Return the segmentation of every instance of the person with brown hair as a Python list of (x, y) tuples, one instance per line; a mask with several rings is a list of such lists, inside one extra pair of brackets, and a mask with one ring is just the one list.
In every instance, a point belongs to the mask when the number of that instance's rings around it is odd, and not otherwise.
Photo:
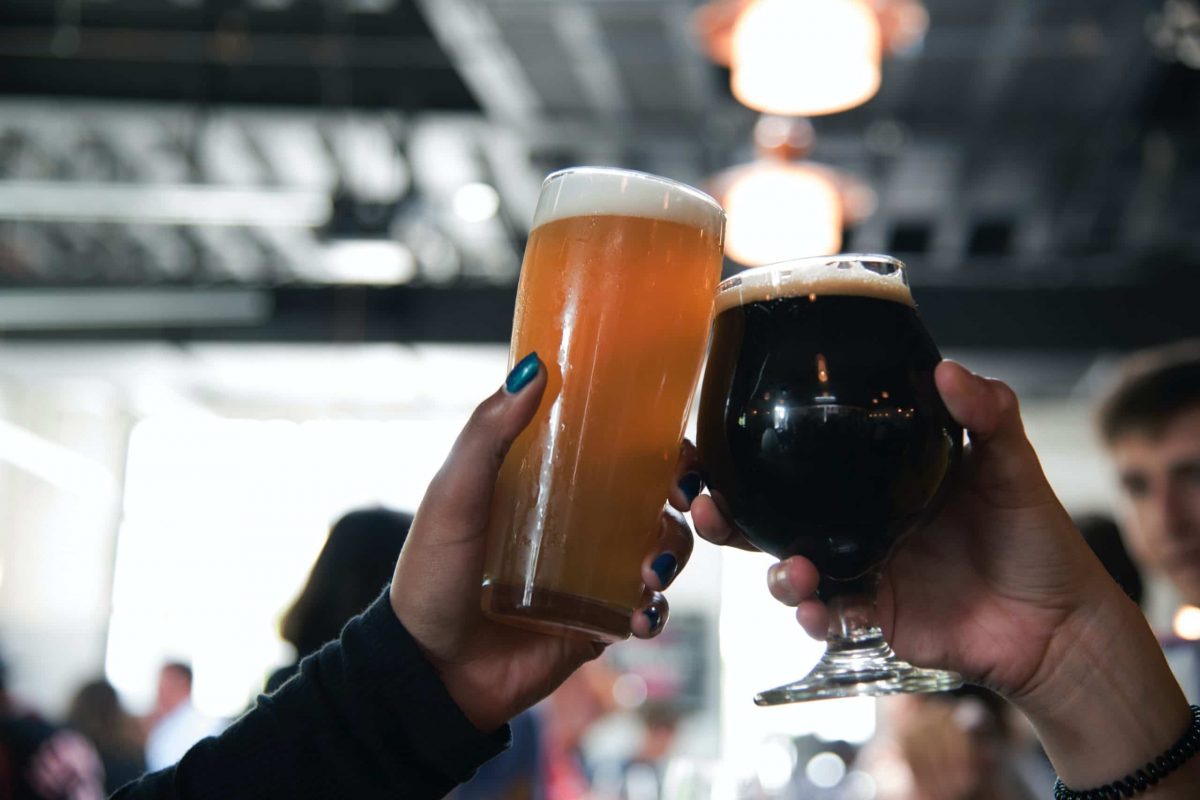
[(334, 524), (302, 590), (282, 619), (280, 630), (283, 639), (296, 649), (296, 661), (272, 674), (267, 682), (267, 692), (273, 691), (298, 671), (298, 661), (317, 651), (326, 643), (337, 639), (346, 623), (369, 606), (389, 580), (413, 521), (412, 515), (380, 507), (350, 511)]
[(1131, 554), (1143, 570), (1168, 580), (1185, 603), (1200, 606), (1200, 340), (1189, 340), (1134, 354), (1124, 363), (1115, 382), (1098, 408), (1097, 427), (1117, 470), (1125, 501), (1122, 531)]
[(52, 725), (14, 699), (8, 691), (6, 663), (0, 657), (0, 800), (101, 800), (104, 794), (104, 768), (94, 746), (78, 732)]
[(193, 672), (189, 664), (178, 661), (168, 661), (160, 668), (154, 708), (142, 721), (146, 731), (145, 758), (148, 770), (159, 770), (174, 763), (197, 742), (220, 731), (224, 727), (223, 723), (202, 713), (193, 703)]
[(110, 793), (145, 773), (144, 736), (138, 719), (125, 711), (113, 686), (103, 678), (85, 683), (72, 698), (65, 720), (67, 726), (88, 739), (96, 748), (104, 767), (106, 790)]

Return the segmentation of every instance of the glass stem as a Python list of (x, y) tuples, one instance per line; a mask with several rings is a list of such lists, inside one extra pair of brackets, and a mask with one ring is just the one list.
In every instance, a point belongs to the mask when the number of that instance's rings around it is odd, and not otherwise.
[(870, 649), (884, 645), (883, 634), (877, 620), (874, 592), (839, 595), (831, 599), (827, 605), (829, 616), (829, 625), (827, 637), (827, 653), (832, 654), (846, 651)]

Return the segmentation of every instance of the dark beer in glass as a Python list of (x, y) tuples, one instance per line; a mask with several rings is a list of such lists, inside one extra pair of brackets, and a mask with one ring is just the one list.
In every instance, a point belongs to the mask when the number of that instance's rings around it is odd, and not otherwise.
[(826, 659), (803, 681), (759, 695), (758, 702), (768, 704), (841, 696), (941, 690), (961, 683), (953, 673), (917, 669), (896, 659), (873, 621), (874, 594), (880, 571), (898, 540), (933, 509), (942, 485), (961, 455), (962, 433), (940, 400), (932, 375), (941, 355), (916, 312), (903, 263), (886, 256), (847, 255), (796, 260), (747, 271), (719, 285), (712, 343), (701, 397), (698, 444), (714, 498), (753, 544), (780, 559), (799, 554), (814, 562), (821, 575), (819, 594), (831, 610), (831, 632)]

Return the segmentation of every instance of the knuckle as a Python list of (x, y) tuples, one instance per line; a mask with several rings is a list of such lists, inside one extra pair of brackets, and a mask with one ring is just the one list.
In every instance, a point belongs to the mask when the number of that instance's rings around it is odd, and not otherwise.
[(1002, 381), (994, 379), (989, 379), (999, 410), (1003, 413), (1019, 412), (1019, 399), (1016, 393), (1008, 384)]
[(472, 428), (487, 429), (494, 428), (500, 421), (502, 408), (497, 396), (493, 395), (476, 406), (469, 419), (468, 425)]
[(476, 407), (469, 418), (466, 429), (471, 435), (487, 441), (487, 446), (496, 464), (502, 463), (512, 445), (513, 437), (505, 433), (505, 408), (497, 396), (493, 396)]

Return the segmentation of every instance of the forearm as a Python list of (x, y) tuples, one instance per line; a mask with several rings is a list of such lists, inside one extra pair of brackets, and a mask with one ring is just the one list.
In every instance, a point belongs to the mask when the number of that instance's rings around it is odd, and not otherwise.
[(499, 752), (507, 743), (507, 727), (488, 737), (479, 733), (459, 711), (392, 612), (385, 598), (347, 626), (340, 640), (302, 662), (300, 674), (269, 695), (220, 736), (195, 745), (174, 768), (123, 789), (117, 797), (204, 800), (208, 798), (395, 798), (438, 798), (471, 775), (480, 763)]
[[(1014, 701), (1034, 725), (1046, 751), (1065, 785), (1077, 790), (1093, 789), (1136, 772), (1175, 744), (1191, 722), (1188, 704), (1143, 616), (1124, 596), (1103, 586), (1052, 642), (1045, 659), (1046, 672), (1035, 689)], [(1200, 756), (1195, 756), (1146, 794), (1157, 799), (1194, 798), (1200, 782)]]

